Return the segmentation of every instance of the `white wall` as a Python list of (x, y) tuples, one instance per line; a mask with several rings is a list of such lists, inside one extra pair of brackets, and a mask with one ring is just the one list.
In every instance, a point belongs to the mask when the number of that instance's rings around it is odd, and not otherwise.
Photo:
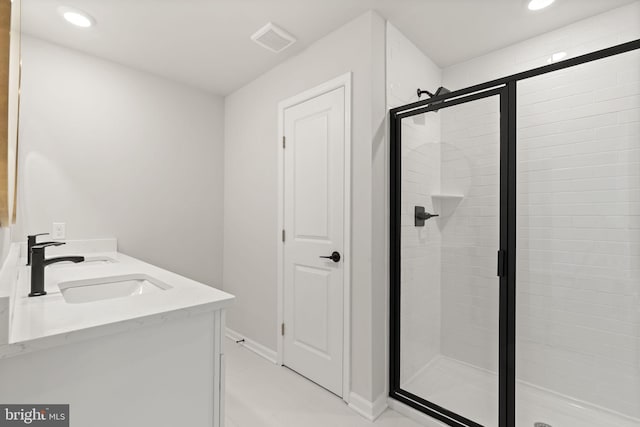
[[(640, 314), (639, 233), (640, 169), (640, 53), (627, 54), (524, 81), (518, 84), (518, 319), (518, 375), (520, 379), (554, 391), (635, 417), (640, 417)], [(640, 1), (624, 7), (444, 70), (445, 87), (457, 89), (546, 64), (547, 58), (555, 52), (564, 51), (573, 56), (640, 38)], [(483, 345), (468, 334), (471, 329), (489, 319), (491, 306), (484, 298), (469, 298), (480, 291), (481, 280), (467, 280), (464, 267), (449, 271), (452, 296), (443, 300), (443, 313), (459, 313), (444, 324), (442, 334), (455, 341), (454, 346), (442, 346), (445, 354), (485, 367), (492, 367), (478, 357)], [(466, 246), (490, 246), (491, 236), (467, 232), (456, 237)], [(485, 229), (489, 224), (479, 222), (473, 211), (459, 211), (460, 220)], [(456, 257), (457, 265), (470, 265), (477, 256), (471, 251)], [(476, 333), (494, 346), (497, 339), (494, 335)], [(480, 110), (472, 119), (481, 124)]]
[(21, 100), (18, 222), (13, 239), (20, 242), (29, 233), (50, 231), (52, 222), (67, 222), (67, 238), (117, 237), (120, 251), (219, 288), (222, 277), (223, 163), (223, 100), (218, 97), (142, 72), (29, 37), (24, 35), (22, 49), (23, 72)]
[(562, 51), (567, 52), (569, 58), (637, 39), (640, 25), (640, 0), (629, 5), (586, 19), (565, 27), (470, 60), (443, 69), (443, 78), (444, 86), (452, 90), (460, 89), (541, 66), (547, 65), (547, 60), (552, 54)]
[(384, 20), (372, 11), (371, 34), (371, 83), (372, 97), (370, 106), (371, 110), (372, 145), (371, 162), (371, 227), (369, 231), (371, 235), (371, 310), (369, 314), (371, 319), (372, 398), (375, 402), (373, 416), (377, 416), (386, 406), (388, 391), (388, 320), (389, 306), (388, 302), (389, 286), (389, 195), (388, 191), (389, 173), (389, 155), (386, 97), (386, 24)]
[[(441, 314), (440, 257), (441, 235), (438, 220), (428, 221), (424, 227), (414, 227), (414, 205), (424, 206), (427, 212), (436, 212), (431, 195), (440, 193), (440, 114), (428, 113), (403, 120), (402, 133), (402, 187), (401, 246), (402, 250), (401, 281), (401, 358), (401, 384), (407, 382), (440, 352), (441, 329)], [(387, 22), (387, 109), (418, 101), (416, 89), (420, 88), (434, 92), (441, 86), (441, 70), (395, 27)]]
[[(231, 329), (273, 350), (277, 348), (276, 249), (280, 239), (277, 227), (277, 157), (280, 145), (277, 136), (278, 102), (347, 72), (353, 72), (352, 153), (352, 284), (352, 390), (366, 400), (371, 401), (383, 393), (385, 385), (385, 334), (373, 329), (374, 321), (384, 325), (385, 313), (386, 276), (372, 277), (375, 262), (385, 265), (384, 251), (375, 253), (374, 237), (384, 240), (385, 218), (373, 218), (374, 205), (385, 202), (384, 196), (377, 199), (373, 196), (373, 179), (384, 173), (385, 162), (380, 160), (380, 152), (385, 153), (385, 146), (379, 144), (384, 137), (384, 20), (370, 11), (316, 42), (297, 56), (283, 63), (227, 97), (225, 101), (225, 178), (224, 289), (237, 296), (236, 305), (228, 311), (228, 324)], [(384, 206), (375, 206), (384, 215)]]

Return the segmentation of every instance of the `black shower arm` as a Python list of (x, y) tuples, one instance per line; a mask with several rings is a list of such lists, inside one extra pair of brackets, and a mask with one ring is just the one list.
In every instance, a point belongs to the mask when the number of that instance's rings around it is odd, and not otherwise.
[(417, 90), (417, 95), (419, 99), (423, 94), (427, 94), (430, 98), (436, 95), (426, 90), (421, 90), (419, 87)]
[(440, 86), (436, 91), (435, 93), (425, 90), (421, 90), (419, 87), (416, 92), (419, 99), (420, 98), (422, 94), (426, 94), (431, 98), (436, 97), (443, 94), (450, 93), (450, 90), (442, 86)]

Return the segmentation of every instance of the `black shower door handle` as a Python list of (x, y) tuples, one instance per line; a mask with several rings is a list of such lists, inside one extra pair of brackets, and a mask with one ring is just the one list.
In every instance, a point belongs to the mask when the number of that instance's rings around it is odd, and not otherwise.
[(340, 253), (336, 251), (335, 251), (329, 256), (320, 256), (320, 258), (330, 259), (334, 262), (336, 262), (336, 263), (340, 261), (341, 257)]

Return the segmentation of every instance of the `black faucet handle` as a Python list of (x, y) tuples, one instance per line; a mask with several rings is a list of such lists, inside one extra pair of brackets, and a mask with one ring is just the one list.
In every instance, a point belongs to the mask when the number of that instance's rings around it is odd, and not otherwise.
[(36, 237), (45, 235), (49, 235), (49, 233), (38, 233), (36, 234), (29, 235), (26, 237), (30, 238), (34, 238)]
[(36, 244), (37, 244), (37, 237), (47, 235), (49, 235), (49, 233), (40, 233), (36, 234), (28, 235), (27, 238), (28, 246), (30, 247)]
[[(33, 246), (38, 244), (37, 241), (37, 237), (40, 236), (47, 235), (50, 233), (37, 233), (39, 234), (35, 234), (29, 235), (27, 237), (27, 265), (31, 265), (31, 256), (32, 248)], [(47, 242), (42, 242), (39, 244), (45, 243), (49, 243)]]
[(46, 242), (38, 244), (32, 246), (32, 250), (40, 250), (40, 249), (44, 250), (44, 248), (51, 246), (60, 246), (66, 244), (65, 242)]

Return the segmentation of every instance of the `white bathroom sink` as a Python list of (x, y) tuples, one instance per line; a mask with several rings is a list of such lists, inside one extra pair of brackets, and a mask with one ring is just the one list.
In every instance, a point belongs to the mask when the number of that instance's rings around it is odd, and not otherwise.
[(66, 302), (72, 304), (84, 303), (117, 298), (129, 297), (151, 293), (161, 292), (171, 288), (171, 286), (145, 274), (132, 274), (128, 275), (105, 277), (74, 281), (62, 282), (57, 284)]
[(50, 264), (47, 268), (50, 269), (57, 269), (73, 267), (99, 266), (108, 264), (117, 263), (115, 259), (105, 256), (96, 256), (92, 257), (85, 257), (85, 261), (78, 263), (74, 263), (70, 261), (67, 261)]

